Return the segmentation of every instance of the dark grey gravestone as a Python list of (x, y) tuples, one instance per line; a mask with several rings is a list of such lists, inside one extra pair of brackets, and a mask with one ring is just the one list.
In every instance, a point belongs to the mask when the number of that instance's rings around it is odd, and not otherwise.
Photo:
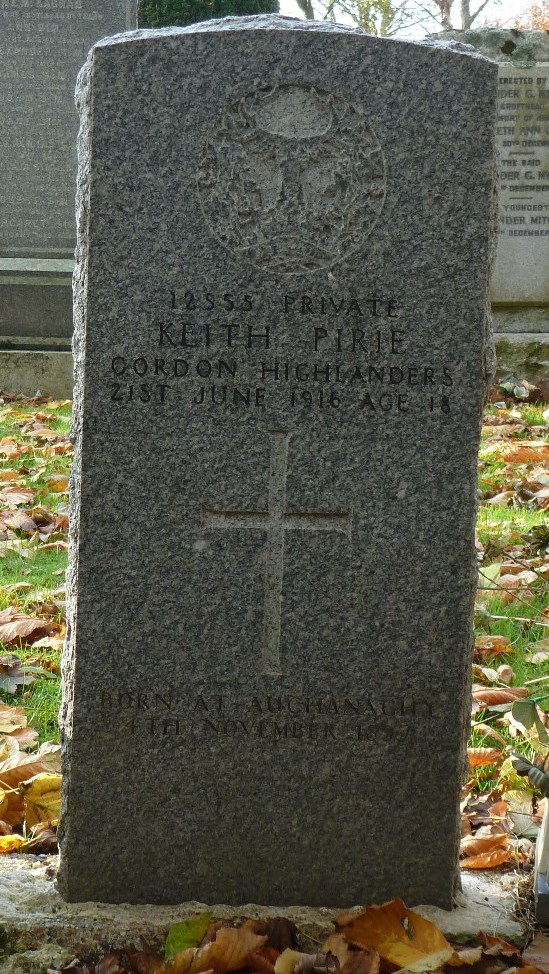
[[(91, 46), (103, 36), (137, 26), (137, 0), (0, 0), (0, 387), (31, 393), (38, 388), (63, 395), (70, 394), (72, 314), (71, 284), (76, 233), (74, 211), (78, 118), (74, 108), (74, 86), (80, 69)], [(62, 367), (52, 365), (50, 357), (52, 343), (64, 353)], [(17, 355), (17, 383), (13, 379), (13, 354)], [(44, 383), (44, 372), (52, 375), (53, 386)]]
[(492, 199), (496, 65), (461, 48), (383, 40), (336, 26), (259, 16), (121, 37), (97, 44), (81, 77), (80, 209), (76, 310), (77, 371), (69, 644), (64, 665), (63, 721), (65, 774), (60, 890), (70, 900), (175, 902), (185, 900), (346, 906), (401, 896), (411, 903), (453, 904), (459, 832), (458, 802), (468, 721), (475, 564), (474, 537), (476, 455), (491, 352), (486, 316)]

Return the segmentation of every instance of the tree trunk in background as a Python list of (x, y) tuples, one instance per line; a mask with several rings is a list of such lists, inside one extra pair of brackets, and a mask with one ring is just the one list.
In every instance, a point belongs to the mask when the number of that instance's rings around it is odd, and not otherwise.
[[(454, 29), (451, 20), (451, 11), (453, 0), (435, 0), (436, 4), (439, 9), (441, 17), (441, 25), (443, 30), (449, 30)], [(467, 2), (467, 0), (462, 0), (462, 2)]]
[(312, 0), (297, 0), (298, 5), (307, 20), (315, 20), (315, 15), (312, 3)]
[(437, 3), (440, 9), (441, 17), (440, 22), (443, 30), (452, 30), (452, 6), (453, 0), (437, 0)]
[(482, 0), (476, 11), (471, 12), (471, 0), (461, 0), (461, 25), (462, 29), (466, 30), (470, 28), (472, 24), (487, 5), (490, 0)]

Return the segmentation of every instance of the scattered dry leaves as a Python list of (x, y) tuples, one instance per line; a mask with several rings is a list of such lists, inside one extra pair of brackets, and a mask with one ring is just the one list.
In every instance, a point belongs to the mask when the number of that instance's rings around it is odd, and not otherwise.
[(224, 974), (244, 967), (249, 955), (257, 952), (265, 943), (268, 938), (256, 934), (247, 925), (240, 928), (222, 927), (217, 931), (215, 940), (197, 948), (189, 948), (177, 954), (157, 968), (156, 974), (205, 974), (210, 971), (214, 974)]
[(407, 970), (419, 972), (435, 970), (447, 962), (455, 954), (453, 949), (436, 925), (407, 908), (401, 900), (397, 899), (380, 906), (367, 907), (360, 915), (351, 918), (346, 914), (336, 920), (336, 924), (349, 942), (363, 949), (377, 951), (382, 959)]

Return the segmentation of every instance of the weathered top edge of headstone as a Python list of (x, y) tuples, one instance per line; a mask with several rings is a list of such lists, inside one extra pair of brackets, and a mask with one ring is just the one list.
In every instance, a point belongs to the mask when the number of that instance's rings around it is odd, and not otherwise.
[(366, 33), (358, 28), (332, 22), (304, 20), (275, 14), (266, 14), (246, 17), (229, 17), (205, 21), (183, 27), (169, 27), (152, 30), (148, 29), (139, 29), (106, 37), (98, 41), (92, 50), (99, 48), (198, 33), (219, 33), (229, 31), (244, 32), (258, 30), (286, 30), (327, 33), (344, 33), (362, 37), (372, 42), (386, 45), (388, 43), (435, 49), (453, 54), (475, 58), (490, 62), (489, 58), (478, 52), (474, 47), (452, 39), (447, 40), (436, 37), (414, 40), (399, 38), (381, 38)]
[(463, 43), (483, 55), (500, 63), (510, 63), (517, 68), (528, 68), (536, 64), (549, 62), (549, 32), (544, 30), (525, 30), (483, 27), (464, 30), (454, 30), (431, 35), (426, 39), (432, 41)]

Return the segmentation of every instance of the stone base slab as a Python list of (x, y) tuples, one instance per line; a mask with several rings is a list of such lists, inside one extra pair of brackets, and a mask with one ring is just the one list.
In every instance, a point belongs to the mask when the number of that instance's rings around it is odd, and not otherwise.
[(549, 336), (549, 306), (529, 306), (505, 307), (492, 305), (493, 327), (496, 334), (524, 335), (541, 334), (545, 337)]
[(14, 393), (32, 396), (38, 393), (47, 397), (64, 399), (72, 397), (73, 383), (73, 367), (71, 351), (52, 350), (46, 346), (41, 350), (28, 350), (4, 349), (0, 347), (0, 393)]
[[(67, 904), (55, 889), (56, 857), (36, 857), (25, 855), (0, 856), (0, 950), (7, 955), (38, 950), (48, 943), (75, 953), (106, 947), (121, 948), (133, 945), (140, 950), (140, 936), (162, 948), (169, 928), (187, 917), (209, 908), (215, 921), (280, 916), (290, 917), (296, 923), (304, 940), (312, 949), (333, 931), (333, 920), (341, 911), (335, 909), (299, 907), (267, 907), (250, 904), (239, 906), (218, 905), (207, 907), (198, 901), (173, 906), (121, 905), (91, 903)], [(501, 874), (480, 873), (476, 875), (462, 874), (463, 892), (458, 894), (458, 906), (451, 912), (428, 906), (418, 906), (418, 912), (435, 922), (453, 942), (467, 942), (481, 930), (489, 934), (501, 936), (522, 946), (527, 936), (526, 926), (513, 916), (515, 875), (511, 873)]]
[(502, 380), (509, 376), (513, 376), (520, 380), (525, 379), (536, 386), (545, 400), (549, 400), (549, 333), (528, 333), (516, 334), (496, 332), (494, 336), (497, 356), (497, 379)]
[(72, 273), (75, 261), (66, 259), (12, 258), (0, 257), (0, 344), (5, 335), (33, 336), (39, 338), (46, 338), (51, 335), (63, 335), (69, 342), (72, 331)]

